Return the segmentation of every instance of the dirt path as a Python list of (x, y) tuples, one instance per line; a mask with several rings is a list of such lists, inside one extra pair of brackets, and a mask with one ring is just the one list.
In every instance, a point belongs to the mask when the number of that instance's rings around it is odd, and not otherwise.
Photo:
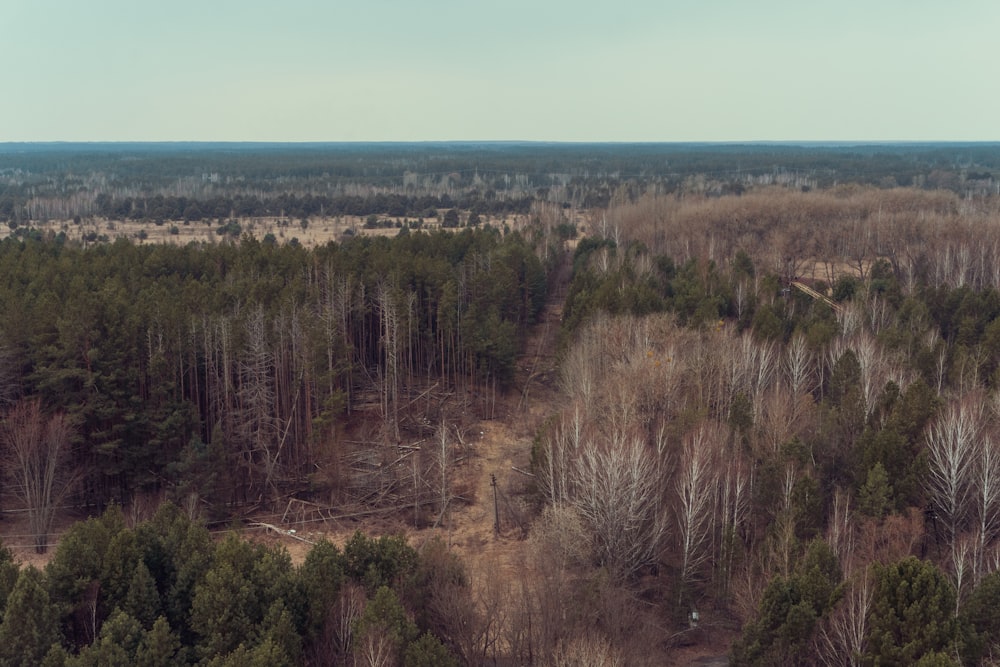
[[(538, 428), (558, 404), (557, 373), (557, 347), (563, 309), (571, 272), (571, 259), (568, 252), (563, 258), (550, 288), (548, 300), (531, 332), (518, 359), (514, 386), (518, 389), (509, 393), (498, 407), (496, 419), (481, 422), (479, 439), (475, 444), (475, 459), (463, 473), (474, 490), (475, 501), (454, 511), (443, 535), (466, 563), (471, 572), (497, 572), (520, 566), (528, 515), (524, 506), (525, 492), (532, 482), (529, 472), (531, 444)], [(499, 532), (495, 528), (499, 517)]]
[[(536, 323), (531, 329), (516, 363), (515, 388), (497, 398), (495, 418), (476, 422), (466, 431), (467, 457), (452, 473), (451, 486), (461, 497), (452, 504), (438, 527), (416, 529), (404, 518), (366, 521), (360, 524), (343, 523), (339, 529), (331, 525), (302, 526), (296, 535), (314, 541), (324, 538), (342, 546), (357, 528), (374, 533), (405, 532), (413, 546), (418, 547), (435, 537), (444, 540), (463, 561), (471, 574), (504, 572), (521, 566), (530, 512), (526, 511), (527, 489), (533, 481), (529, 474), (531, 445), (538, 428), (557, 408), (559, 397), (557, 385), (557, 347), (563, 309), (571, 272), (571, 253), (567, 251), (551, 285), (547, 302)], [(279, 542), (288, 549), (294, 562), (301, 563), (312, 546), (289, 536), (248, 532), (248, 536)], [(496, 519), (499, 514), (500, 530), (496, 531)]]

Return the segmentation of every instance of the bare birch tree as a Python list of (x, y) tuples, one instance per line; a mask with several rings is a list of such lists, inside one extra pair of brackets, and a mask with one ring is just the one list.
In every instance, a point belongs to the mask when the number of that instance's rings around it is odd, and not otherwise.
[(731, 452), (725, 458), (724, 471), (719, 482), (719, 494), (720, 540), (718, 569), (720, 574), (719, 589), (724, 595), (728, 594), (734, 566), (739, 532), (749, 515), (752, 485), (752, 476), (749, 466), (737, 452)]
[(801, 334), (796, 334), (792, 338), (785, 351), (784, 366), (790, 389), (795, 400), (793, 404), (798, 405), (798, 397), (806, 393), (810, 393), (815, 387), (815, 379), (812, 356), (806, 344), (805, 337)]
[(640, 440), (632, 439), (614, 447), (600, 446), (590, 441), (582, 447), (574, 472), (574, 502), (593, 534), (597, 560), (606, 565), (619, 579), (626, 579), (634, 575), (639, 569), (653, 560), (659, 549), (666, 527), (660, 512), (661, 491), (658, 464)]
[(0, 430), (6, 448), (8, 467), (14, 492), (26, 506), (30, 529), (33, 534), (37, 553), (45, 553), (56, 506), (70, 489), (70, 480), (63, 475), (63, 467), (68, 457), (72, 431), (68, 418), (61, 413), (48, 417), (44, 416), (39, 399), (18, 401), (0, 424)]
[(967, 396), (950, 403), (936, 420), (929, 425), (926, 437), (929, 469), (928, 490), (939, 517), (944, 526), (949, 544), (953, 550), (957, 545), (958, 537), (971, 509), (978, 448), (982, 430), (983, 405), (977, 396)]
[(704, 422), (699, 428), (683, 439), (680, 466), (676, 480), (678, 537), (681, 554), (681, 572), (682, 592), (695, 581), (700, 566), (711, 557), (710, 538), (714, 520), (718, 481), (717, 458), (722, 435), (721, 429)]
[(976, 541), (974, 563), (974, 583), (978, 584), (986, 572), (987, 553), (1000, 533), (1000, 445), (994, 437), (986, 435), (980, 443), (978, 454), (974, 469), (974, 491), (976, 527)]
[(541, 473), (538, 478), (541, 489), (550, 502), (558, 506), (570, 501), (572, 463), (576, 458), (576, 454), (582, 445), (584, 430), (584, 417), (578, 404), (571, 412), (563, 415), (550, 436), (544, 440), (542, 453), (544, 458), (541, 464)]
[(850, 582), (844, 597), (825, 620), (819, 631), (817, 641), (818, 654), (823, 664), (832, 667), (860, 667), (868, 636), (868, 618), (873, 596), (873, 587), (869, 573), (865, 569)]

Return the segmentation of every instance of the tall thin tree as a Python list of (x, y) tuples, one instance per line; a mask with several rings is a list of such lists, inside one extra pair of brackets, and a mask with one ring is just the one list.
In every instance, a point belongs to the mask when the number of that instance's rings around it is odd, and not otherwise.
[(61, 413), (45, 416), (39, 399), (26, 399), (19, 402), (10, 410), (0, 426), (14, 492), (26, 506), (30, 529), (34, 537), (36, 553), (42, 553), (46, 551), (53, 518), (56, 507), (71, 487), (70, 479), (64, 476), (64, 465), (69, 455), (69, 448), (73, 432), (67, 417)]

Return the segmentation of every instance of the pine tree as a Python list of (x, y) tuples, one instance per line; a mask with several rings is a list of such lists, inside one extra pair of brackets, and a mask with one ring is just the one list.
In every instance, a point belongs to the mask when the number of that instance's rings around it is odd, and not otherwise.
[(955, 591), (941, 572), (934, 565), (911, 556), (895, 563), (884, 566), (875, 566), (876, 587), (870, 616), (871, 628), (865, 660), (867, 665), (913, 665), (929, 654), (937, 652), (952, 653), (956, 641), (957, 623), (954, 616), (955, 604)]
[(130, 581), (129, 586), (121, 607), (139, 621), (145, 629), (150, 630), (162, 612), (162, 607), (155, 581), (144, 562), (140, 561), (136, 566)]
[(172, 667), (186, 663), (179, 655), (181, 647), (180, 641), (176, 634), (172, 632), (165, 616), (159, 616), (153, 624), (151, 629), (144, 634), (136, 655), (136, 667)]
[(0, 665), (6, 666), (35, 665), (40, 664), (53, 645), (60, 643), (57, 615), (46, 588), (44, 575), (34, 567), (29, 565), (22, 570), (8, 600), (7, 609), (0, 627)]

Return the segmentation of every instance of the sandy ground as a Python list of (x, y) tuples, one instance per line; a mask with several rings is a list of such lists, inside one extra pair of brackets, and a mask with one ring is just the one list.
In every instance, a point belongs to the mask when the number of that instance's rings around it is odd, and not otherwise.
[[(55, 233), (63, 232), (72, 240), (84, 242), (86, 236), (106, 237), (110, 241), (123, 238), (142, 244), (169, 243), (182, 245), (193, 241), (212, 243), (223, 241), (226, 237), (217, 233), (219, 224), (216, 220), (185, 223), (181, 221), (168, 221), (158, 225), (152, 222), (111, 220), (100, 218), (87, 218), (79, 224), (65, 220), (31, 223), (31, 227)], [(343, 239), (345, 233), (374, 236), (395, 236), (400, 231), (394, 224), (403, 222), (406, 218), (379, 218), (392, 221), (393, 227), (365, 229), (366, 217), (354, 216), (311, 218), (304, 229), (299, 221), (282, 218), (235, 218), (243, 231), (261, 241), (268, 233), (273, 234), (279, 243), (289, 242), (294, 238), (308, 248)], [(483, 222), (501, 228), (505, 225), (512, 229), (519, 229), (528, 223), (528, 216), (491, 217), (483, 216)], [(424, 221), (423, 230), (434, 230), (440, 228), (436, 220)], [(0, 239), (10, 236), (12, 232), (7, 225), (0, 225)]]

